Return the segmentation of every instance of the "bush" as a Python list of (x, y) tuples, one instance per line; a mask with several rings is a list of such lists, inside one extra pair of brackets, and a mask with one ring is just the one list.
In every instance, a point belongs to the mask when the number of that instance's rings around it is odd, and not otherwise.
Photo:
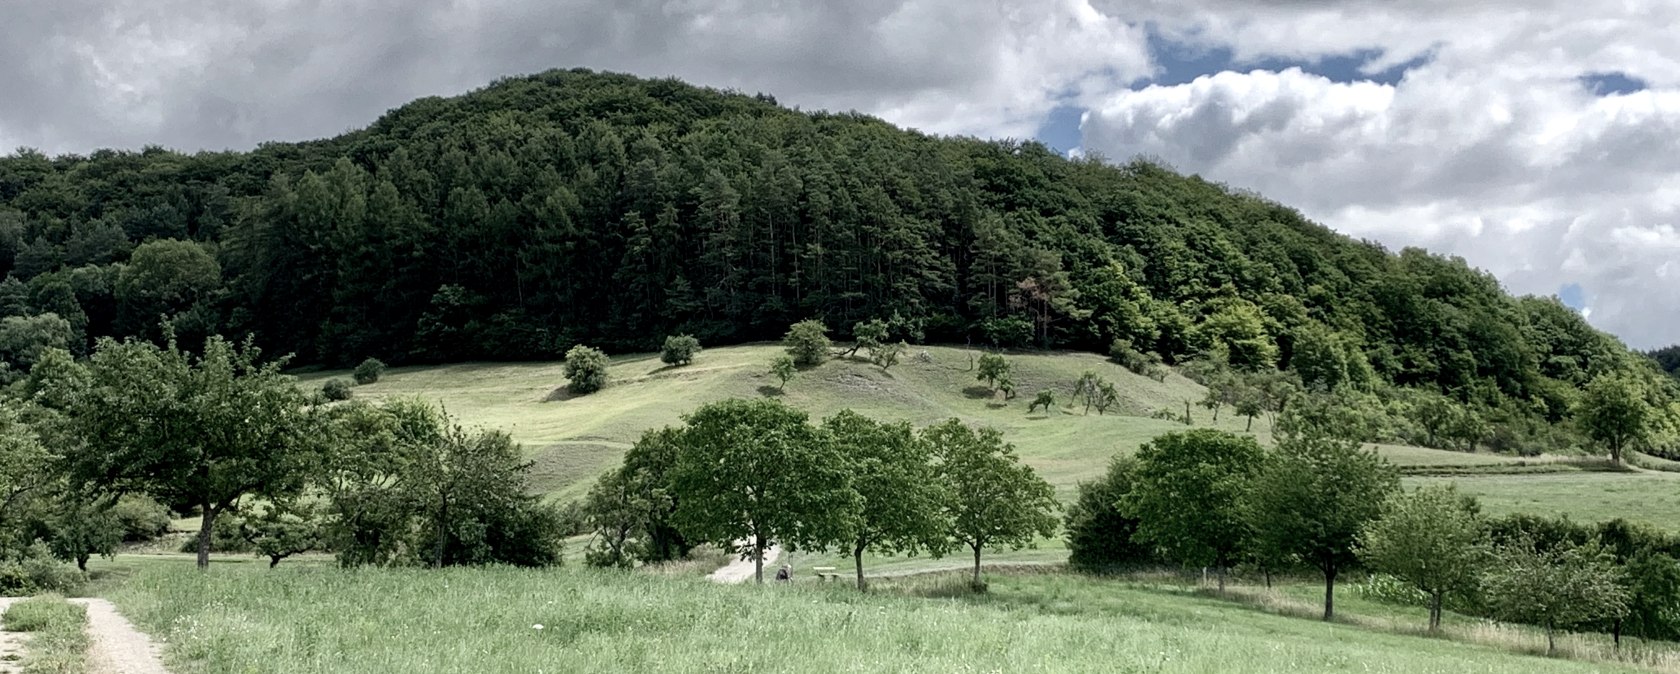
[(784, 344), (787, 348), (788, 355), (792, 357), (796, 366), (809, 367), (821, 364), (828, 358), (831, 345), (826, 326), (819, 320), (806, 320), (792, 325), (784, 337)]
[(379, 380), (386, 369), (386, 364), (375, 358), (370, 357), (363, 361), (354, 369), (353, 374), (354, 381), (359, 385), (366, 385), (375, 383)]
[(1157, 381), (1163, 381), (1166, 375), (1166, 370), (1163, 366), (1160, 356), (1152, 352), (1148, 353), (1139, 352), (1127, 341), (1123, 339), (1116, 339), (1111, 343), (1109, 356), (1112, 360), (1136, 374), (1148, 377)]
[(36, 541), (22, 551), (22, 556), (0, 561), (0, 596), (18, 596), (49, 592), (71, 593), (80, 588), (84, 578), (75, 568), (56, 559), (47, 545), (41, 541)]
[(661, 351), (661, 361), (667, 365), (678, 366), (690, 364), (697, 353), (701, 351), (701, 347), (697, 338), (687, 334), (671, 336), (666, 338)]
[(321, 390), (322, 395), (329, 401), (345, 401), (350, 399), (354, 396), (352, 386), (348, 380), (335, 378), (324, 383)]
[(144, 542), (154, 540), (166, 534), (172, 520), (167, 508), (151, 498), (141, 495), (124, 495), (113, 506), (109, 514), (117, 520), (122, 530), (122, 540), (129, 543)]
[(569, 350), (566, 355), (564, 368), (565, 374), (569, 380), (568, 389), (575, 394), (589, 394), (600, 390), (606, 385), (607, 379), (608, 358), (603, 351), (579, 344)]
[(1111, 461), (1107, 473), (1097, 481), (1079, 483), (1077, 500), (1066, 511), (1064, 526), (1069, 555), (1068, 563), (1074, 569), (1087, 572), (1108, 570), (1148, 564), (1157, 561), (1150, 547), (1133, 541), (1132, 537), (1140, 521), (1124, 513), (1119, 505), (1131, 492), (1136, 478), (1137, 460), (1129, 456), (1117, 456)]

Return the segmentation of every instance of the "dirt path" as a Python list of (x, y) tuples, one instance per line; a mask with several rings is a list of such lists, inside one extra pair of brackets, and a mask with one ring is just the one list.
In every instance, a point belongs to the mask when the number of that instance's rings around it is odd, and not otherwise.
[[(23, 656), (29, 635), (21, 633), (5, 631), (0, 631), (0, 674), (18, 674), (21, 670), (19, 662)], [(0, 615), (16, 600), (9, 598), (0, 598)]]
[[(140, 632), (107, 601), (102, 599), (71, 599), (70, 601), (86, 607), (88, 622), (87, 629), (90, 639), (88, 655), (88, 674), (169, 674), (162, 665), (158, 648), (149, 637)], [(29, 635), (0, 631), (0, 674), (14, 674), (20, 670), (16, 660), (8, 659), (11, 655), (22, 656), (23, 646)], [(0, 614), (12, 603), (22, 599), (0, 597)]]
[[(718, 583), (731, 584), (739, 584), (752, 580), (755, 575), (755, 566), (754, 559), (736, 559), (709, 575), (707, 579)], [(774, 563), (778, 560), (781, 553), (779, 546), (772, 545), (765, 550), (763, 566), (766, 577), (772, 577), (775, 572)]]
[(159, 647), (146, 635), (137, 630), (109, 601), (102, 599), (71, 599), (87, 608), (89, 633), (91, 638), (88, 661), (90, 674), (168, 674), (161, 661)]

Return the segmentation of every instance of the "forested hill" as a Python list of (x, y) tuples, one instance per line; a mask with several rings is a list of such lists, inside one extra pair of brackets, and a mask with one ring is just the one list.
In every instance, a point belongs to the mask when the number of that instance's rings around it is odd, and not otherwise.
[[(462, 97), (418, 99), (360, 130), (326, 141), (268, 144), (250, 152), (185, 155), (156, 148), (55, 157), (24, 150), (0, 160), (0, 309), (10, 316), (8, 345), (49, 338), (68, 327), (73, 350), (102, 335), (160, 335), (160, 316), (188, 343), (207, 333), (253, 334), (272, 353), (296, 352), (298, 362), (349, 363), (371, 355), (395, 362), (553, 358), (580, 341), (617, 351), (647, 350), (668, 333), (691, 332), (707, 344), (774, 338), (799, 318), (820, 317), (840, 333), (867, 317), (894, 318), (895, 338), (1100, 350), (1119, 338), (1171, 361), (1223, 346), (1237, 367), (1290, 366), (1298, 342), (1329, 350), (1357, 376), (1367, 363), (1379, 378), (1493, 404), (1510, 399), (1557, 418), (1574, 391), (1604, 371), (1650, 366), (1553, 299), (1509, 297), (1494, 279), (1459, 262), (1412, 249), (1395, 253), (1330, 232), (1287, 207), (1141, 161), (1122, 166), (1064, 159), (1039, 144), (929, 137), (856, 114), (808, 114), (780, 107), (770, 98), (579, 70), (508, 79)], [(15, 366), (27, 368), (27, 348), (8, 347)]]

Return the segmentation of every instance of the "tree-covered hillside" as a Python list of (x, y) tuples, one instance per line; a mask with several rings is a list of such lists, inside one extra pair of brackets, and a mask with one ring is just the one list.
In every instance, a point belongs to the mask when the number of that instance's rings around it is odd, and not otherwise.
[[(389, 113), (366, 129), (316, 142), (265, 145), (251, 152), (181, 154), (157, 148), (51, 158), (28, 149), (0, 159), (0, 273), (1, 349), (15, 368), (27, 368), (39, 347), (60, 342), (84, 354), (97, 335), (161, 335), (161, 318), (189, 345), (205, 334), (254, 335), (270, 353), (296, 352), (300, 363), (350, 364), (372, 355), (391, 362), (554, 358), (580, 342), (620, 351), (653, 349), (665, 335), (689, 331), (708, 344), (775, 338), (793, 321), (817, 316), (842, 329), (867, 318), (891, 318), (895, 333), (917, 339), (1107, 351), (1115, 339), (1173, 362), (1216, 350), (1240, 369), (1289, 368), (1301, 353), (1331, 379), (1369, 372), (1388, 383), (1439, 390), (1463, 400), (1561, 421), (1584, 384), (1611, 371), (1651, 373), (1650, 365), (1552, 298), (1510, 298), (1492, 277), (1453, 260), (1410, 249), (1395, 253), (1333, 233), (1284, 206), (1152, 164), (1065, 160), (1039, 144), (930, 137), (855, 114), (808, 114), (779, 107), (771, 97), (722, 93), (676, 82), (573, 70), (508, 79), (462, 97), (421, 99)], [(1669, 392), (1650, 389), (1647, 402), (1665, 405)]]

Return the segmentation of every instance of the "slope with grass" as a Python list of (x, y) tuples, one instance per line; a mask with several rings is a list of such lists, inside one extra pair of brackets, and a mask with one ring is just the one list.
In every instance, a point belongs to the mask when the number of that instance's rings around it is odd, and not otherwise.
[(113, 595), (119, 607), (166, 642), (168, 663), (180, 674), (228, 671), (259, 673), (431, 671), (520, 672), (567, 671), (694, 671), (861, 672), (901, 671), (1198, 672), (1634, 672), (1617, 666), (1536, 658), (1493, 647), (1289, 617), (1192, 592), (1061, 576), (998, 576), (986, 596), (946, 594), (938, 583), (863, 595), (836, 585), (722, 587), (698, 579), (576, 569), (537, 571), (486, 569), (342, 571), (328, 568), (228, 569), (204, 575), (178, 564), (144, 569)]
[[(691, 366), (665, 367), (653, 353), (613, 357), (608, 388), (582, 397), (566, 393), (562, 363), (478, 363), (391, 369), (377, 384), (355, 387), (357, 397), (373, 400), (412, 396), (439, 403), (465, 424), (505, 430), (525, 446), (534, 464), (535, 486), (560, 501), (580, 497), (601, 472), (615, 465), (644, 430), (681, 423), (681, 416), (706, 403), (733, 397), (777, 397), (820, 418), (848, 408), (879, 418), (923, 425), (951, 417), (999, 428), (1027, 462), (1056, 486), (1065, 501), (1079, 481), (1099, 476), (1113, 455), (1130, 452), (1157, 435), (1186, 428), (1180, 423), (1146, 416), (1161, 409), (1181, 413), (1189, 401), (1195, 425), (1245, 433), (1247, 422), (1227, 408), (1213, 424), (1211, 412), (1196, 405), (1206, 389), (1174, 372), (1162, 382), (1139, 376), (1097, 355), (1082, 352), (1009, 354), (1017, 387), (1026, 399), (1042, 388), (1055, 389), (1062, 410), (1029, 414), (1025, 398), (1001, 401), (976, 380), (971, 360), (978, 350), (940, 346), (913, 347), (898, 365), (886, 371), (859, 360), (836, 359), (799, 373), (783, 391), (767, 372), (770, 360), (783, 352), (777, 344), (755, 344), (705, 349)], [(1490, 513), (1527, 512), (1568, 514), (1582, 522), (1621, 517), (1669, 528), (1680, 527), (1680, 474), (1649, 472), (1600, 472), (1568, 456), (1528, 458), (1384, 445), (1376, 449), (1410, 475), (1408, 484), (1455, 481), (1463, 491), (1483, 497)], [(1122, 397), (1118, 413), (1087, 413), (1072, 401), (1073, 383), (1088, 369), (1115, 383)], [(1039, 550), (1004, 557), (1013, 561), (1051, 561), (1063, 558), (1058, 541), (1045, 541)], [(893, 561), (898, 570), (923, 570), (953, 565), (923, 561)], [(315, 387), (343, 372), (318, 372), (301, 376), (300, 385)], [(1251, 430), (1265, 444), (1271, 443), (1268, 420), (1261, 415)], [(828, 558), (796, 556), (799, 561), (822, 565)]]

